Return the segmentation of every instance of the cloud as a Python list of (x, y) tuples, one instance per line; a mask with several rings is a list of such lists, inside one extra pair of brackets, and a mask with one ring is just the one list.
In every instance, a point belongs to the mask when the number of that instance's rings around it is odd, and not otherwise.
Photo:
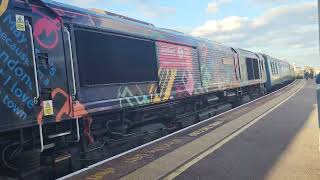
[(199, 36), (204, 36), (209, 35), (215, 33), (226, 32), (230, 32), (235, 31), (241, 29), (244, 25), (249, 23), (249, 19), (247, 17), (231, 16), (229, 17), (227, 17), (221, 20), (209, 20), (202, 25), (198, 27), (193, 30), (192, 35)]
[(211, 3), (209, 3), (207, 7), (207, 12), (210, 13), (217, 13), (218, 11), (218, 4), (215, 2)]
[(219, 0), (212, 2), (208, 3), (207, 8), (207, 12), (210, 13), (217, 13), (219, 11), (219, 7), (224, 4), (230, 3), (233, 1), (231, 0)]
[[(299, 64), (306, 64), (310, 63), (314, 65), (320, 66), (319, 56), (317, 8), (317, 2), (305, 2), (289, 5), (284, 5), (268, 9), (259, 16), (254, 18), (235, 16), (231, 16), (216, 20), (209, 20), (192, 30), (191, 34), (195, 36), (200, 36), (227, 44), (231, 46), (245, 48), (247, 49), (272, 55), (279, 58), (288, 59)], [(304, 56), (309, 59), (303, 58)]]
[[(317, 4), (312, 2), (307, 2), (309, 3), (303, 3), (292, 5), (285, 5), (270, 9), (270, 10), (266, 11), (263, 15), (259, 17), (254, 20), (254, 25), (257, 26), (261, 26), (270, 24), (277, 25), (283, 25), (283, 23), (290, 24), (306, 24), (310, 22), (315, 22), (313, 21), (317, 19), (317, 14), (312, 14), (317, 6)], [(312, 12), (311, 14), (309, 13)]]

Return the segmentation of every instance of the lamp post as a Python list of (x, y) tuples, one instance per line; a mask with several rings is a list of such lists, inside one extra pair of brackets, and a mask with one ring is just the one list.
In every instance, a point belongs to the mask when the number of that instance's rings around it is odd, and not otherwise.
[[(318, 112), (318, 118), (319, 134), (319, 144), (320, 142), (320, 81), (319, 83), (320, 76), (320, 72), (317, 76), (317, 82), (316, 86), (317, 96)], [(319, 153), (320, 151), (320, 143), (319, 145)]]
[[(316, 87), (317, 95), (317, 100), (318, 104), (317, 102), (318, 106), (318, 114), (319, 128), (320, 130), (320, 81), (319, 83), (320, 80), (318, 80), (317, 83)], [(318, 76), (316, 77), (320, 79), (320, 76), (319, 74)]]
[[(316, 79), (317, 85), (316, 90), (317, 88), (317, 94), (318, 110), (318, 114), (319, 130), (320, 130), (320, 72), (318, 72), (319, 74), (318, 74)], [(318, 0), (318, 28), (319, 26), (318, 30), (319, 36), (318, 35), (319, 39), (319, 44), (320, 42), (320, 0)], [(319, 53), (320, 51), (320, 47), (318, 47), (319, 49)], [(320, 152), (320, 148), (319, 146), (319, 150)], [(320, 138), (319, 139), (320, 141)]]

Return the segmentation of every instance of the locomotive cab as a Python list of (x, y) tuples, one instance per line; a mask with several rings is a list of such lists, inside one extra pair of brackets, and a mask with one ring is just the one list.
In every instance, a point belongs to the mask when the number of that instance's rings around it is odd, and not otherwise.
[[(69, 88), (68, 82), (73, 82), (72, 68), (73, 64), (69, 49), (68, 28), (64, 26), (64, 19), (58, 16), (56, 12), (49, 8), (41, 1), (29, 1), (2, 0), (1, 4), (0, 19), (0, 85), (0, 112), (1, 116), (0, 127), (1, 144), (0, 151), (9, 159), (3, 158), (0, 164), (2, 169), (6, 169), (9, 174), (15, 174), (18, 169), (24, 169), (23, 174), (33, 168), (37, 169), (40, 165), (40, 152), (48, 148), (53, 148), (55, 144), (46, 144), (45, 141), (51, 137), (58, 137), (62, 133), (71, 134), (71, 127), (76, 126), (75, 121), (70, 123), (70, 133), (66, 130), (55, 130), (55, 128), (47, 128), (46, 125), (54, 122), (59, 122), (63, 119), (69, 118), (74, 119), (73, 109), (75, 97), (71, 96), (75, 90), (71, 85)], [(23, 159), (24, 159), (32, 164), (16, 163)], [(32, 137), (38, 139), (32, 145)], [(77, 134), (73, 130), (72, 134)], [(18, 151), (23, 153), (17, 154)]]

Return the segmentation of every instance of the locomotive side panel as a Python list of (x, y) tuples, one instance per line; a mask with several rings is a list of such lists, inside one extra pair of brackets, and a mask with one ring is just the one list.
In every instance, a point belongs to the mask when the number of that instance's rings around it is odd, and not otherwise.
[(159, 67), (159, 72), (158, 70), (159, 78), (159, 94), (154, 96), (153, 100), (154, 104), (156, 102), (166, 101), (170, 99), (177, 99), (185, 97), (193, 96), (195, 94), (195, 90), (201, 86), (200, 73), (197, 49), (193, 47), (186, 46), (173, 44), (165, 42), (157, 42), (157, 52)]
[(203, 43), (199, 45), (199, 55), (200, 55), (199, 59), (201, 66), (202, 84), (205, 92), (211, 92), (234, 88), (239, 87), (239, 78), (236, 73), (235, 68), (235, 61), (232, 50), (229, 48), (218, 44), (208, 43)]
[[(170, 73), (160, 70), (145, 66), (140, 72), (151, 70), (157, 74), (158, 71), (157, 80), (153, 79), (147, 81), (142, 79), (136, 82), (133, 81), (120, 83), (116, 82), (114, 83), (98, 84), (85, 86), (79, 85), (82, 77), (76, 77), (79, 99), (85, 106), (88, 112), (92, 112), (116, 109), (119, 108), (132, 107), (145, 105), (149, 105), (153, 103), (164, 102), (170, 99), (178, 99), (183, 97), (190, 96), (198, 92), (201, 87), (200, 72), (198, 62), (198, 55), (195, 46), (196, 39), (190, 36), (168, 30), (157, 28), (149, 24), (132, 21), (111, 16), (106, 13), (99, 13), (66, 5), (54, 4), (49, 1), (45, 3), (54, 10), (58, 14), (63, 17), (67, 17), (71, 23), (70, 26), (79, 27), (85, 27), (89, 29), (96, 29), (93, 31), (101, 31), (122, 36), (133, 37), (131, 38), (165, 42), (178, 45), (182, 47), (192, 47), (191, 53), (192, 59), (192, 65), (184, 69), (175, 67), (174, 65), (170, 68), (166, 68)], [(165, 78), (163, 82), (159, 82), (161, 77), (173, 78), (174, 74), (174, 68), (178, 71), (172, 85)], [(73, 43), (74, 51), (75, 61), (78, 55), (76, 42)], [(77, 41), (78, 37), (75, 33), (72, 41)], [(159, 48), (156, 50), (148, 50), (158, 54)], [(75, 62), (76, 70), (78, 69), (77, 62)], [(175, 56), (179, 57), (181, 54), (181, 50), (180, 53)], [(156, 62), (152, 57), (150, 61)], [(164, 89), (164, 81), (166, 84)], [(188, 53), (188, 51), (182, 53)], [(168, 94), (170, 94), (168, 99)]]
[[(80, 90), (80, 100), (85, 103), (89, 112), (93, 112), (97, 109), (102, 110), (108, 110), (146, 105), (168, 101), (194, 95), (195, 89), (201, 85), (197, 53), (196, 49), (192, 47), (162, 42), (155, 42), (150, 40), (99, 31), (85, 30), (75, 29), (75, 36), (79, 78)], [(97, 47), (91, 47), (91, 44), (97, 44)]]

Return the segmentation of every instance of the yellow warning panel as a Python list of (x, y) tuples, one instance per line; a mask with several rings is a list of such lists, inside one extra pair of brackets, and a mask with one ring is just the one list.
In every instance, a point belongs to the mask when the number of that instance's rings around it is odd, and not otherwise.
[(22, 15), (18, 15), (17, 13), (16, 18), (16, 29), (19, 31), (25, 31), (25, 23), (24, 16)]
[(49, 116), (54, 114), (53, 107), (53, 105), (52, 100), (46, 100), (48, 101), (43, 101), (44, 116)]

